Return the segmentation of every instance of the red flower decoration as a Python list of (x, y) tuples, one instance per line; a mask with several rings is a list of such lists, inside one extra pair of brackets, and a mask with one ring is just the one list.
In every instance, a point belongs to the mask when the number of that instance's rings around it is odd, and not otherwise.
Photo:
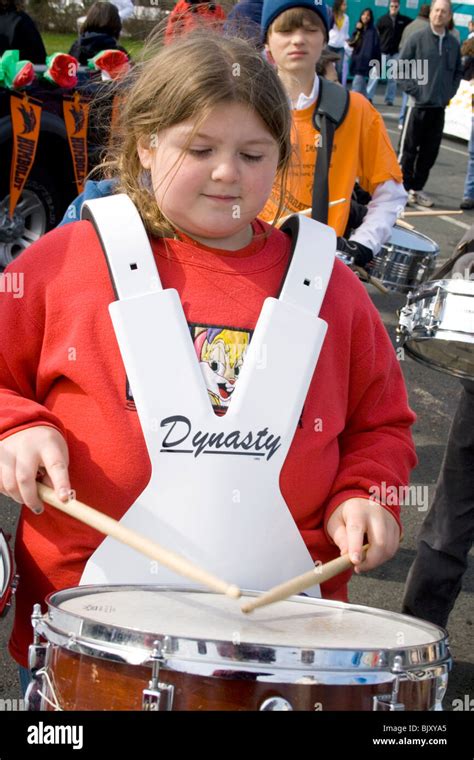
[(76, 86), (78, 79), (77, 75), (78, 61), (72, 56), (62, 53), (57, 53), (48, 60), (49, 67), (45, 76), (59, 87), (68, 89)]
[(26, 87), (32, 84), (35, 79), (35, 75), (34, 68), (32, 63), (28, 61), (21, 68), (16, 74), (13, 81), (12, 86), (16, 88)]
[(129, 71), (129, 58), (125, 52), (118, 50), (108, 50), (100, 53), (92, 59), (94, 66), (107, 74), (114, 80), (122, 78)]

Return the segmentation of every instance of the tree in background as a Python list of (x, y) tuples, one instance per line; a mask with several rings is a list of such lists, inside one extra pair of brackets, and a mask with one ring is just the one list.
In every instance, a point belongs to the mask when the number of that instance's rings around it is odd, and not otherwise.
[(42, 31), (53, 30), (68, 33), (77, 31), (76, 22), (77, 18), (86, 14), (88, 9), (95, 0), (78, 0), (74, 3), (65, 6), (59, 7), (59, 3), (52, 0), (27, 0), (25, 9), (34, 20)]

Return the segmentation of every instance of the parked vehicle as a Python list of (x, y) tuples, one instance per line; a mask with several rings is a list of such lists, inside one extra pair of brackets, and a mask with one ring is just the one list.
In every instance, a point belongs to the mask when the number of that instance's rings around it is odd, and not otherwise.
[[(73, 90), (65, 90), (40, 79), (28, 89), (28, 95), (41, 102), (42, 108), (40, 134), (34, 164), (12, 218), (9, 217), (9, 190), (13, 143), (12, 123), (10, 112), (11, 90), (0, 87), (0, 269), (4, 268), (25, 248), (59, 223), (70, 201), (78, 194), (73, 165), (63, 113), (63, 99), (77, 91), (94, 101), (110, 85), (92, 77), (89, 69), (79, 70), (79, 85)], [(97, 164), (101, 150), (107, 138), (103, 128), (99, 129), (99, 120), (97, 110), (91, 107), (88, 136), (88, 165), (90, 169)], [(100, 124), (110, 122), (111, 99), (104, 95), (100, 100)], [(39, 71), (42, 67), (34, 67)]]

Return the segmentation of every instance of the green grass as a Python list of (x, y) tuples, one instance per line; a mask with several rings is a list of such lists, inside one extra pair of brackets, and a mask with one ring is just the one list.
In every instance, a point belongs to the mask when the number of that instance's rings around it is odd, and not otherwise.
[[(43, 32), (42, 36), (48, 55), (58, 52), (63, 52), (67, 53), (77, 36), (73, 34), (60, 34), (52, 32)], [(130, 54), (135, 59), (143, 46), (143, 41), (134, 39), (127, 37), (122, 37), (120, 43)]]
[(42, 35), (43, 41), (47, 51), (48, 55), (58, 52), (68, 52), (71, 46), (77, 37), (72, 34), (59, 34), (52, 32), (43, 32)]

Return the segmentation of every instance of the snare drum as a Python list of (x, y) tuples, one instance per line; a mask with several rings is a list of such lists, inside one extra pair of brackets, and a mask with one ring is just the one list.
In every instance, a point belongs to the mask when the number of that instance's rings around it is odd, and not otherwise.
[(415, 292), (409, 294), (406, 306), (400, 312), (397, 341), (412, 358), (430, 367), (461, 378), (468, 378), (474, 380), (474, 282), (460, 279), (445, 279), (426, 282)]
[(403, 293), (407, 293), (417, 287), (422, 282), (430, 278), (435, 270), (436, 260), (439, 253), (439, 246), (428, 237), (418, 232), (395, 226), (389, 240), (375, 257), (375, 262), (370, 275), (380, 279), (387, 288)]
[(7, 612), (11, 604), (12, 597), (16, 589), (17, 582), (17, 578), (14, 573), (13, 555), (9, 543), (9, 536), (6, 536), (0, 528), (0, 617), (4, 616)]
[[(47, 613), (42, 617), (38, 604), (33, 619), (35, 637), (30, 662), (35, 678), (26, 695), (30, 708), (74, 710), (310, 710), (434, 709), (444, 694), (451, 660), (445, 631), (435, 625), (398, 614), (360, 606), (300, 596), (259, 609), (246, 616), (240, 610), (240, 602), (210, 592), (159, 586), (85, 586), (54, 593), (47, 598)], [(246, 598), (257, 594), (245, 591)]]

